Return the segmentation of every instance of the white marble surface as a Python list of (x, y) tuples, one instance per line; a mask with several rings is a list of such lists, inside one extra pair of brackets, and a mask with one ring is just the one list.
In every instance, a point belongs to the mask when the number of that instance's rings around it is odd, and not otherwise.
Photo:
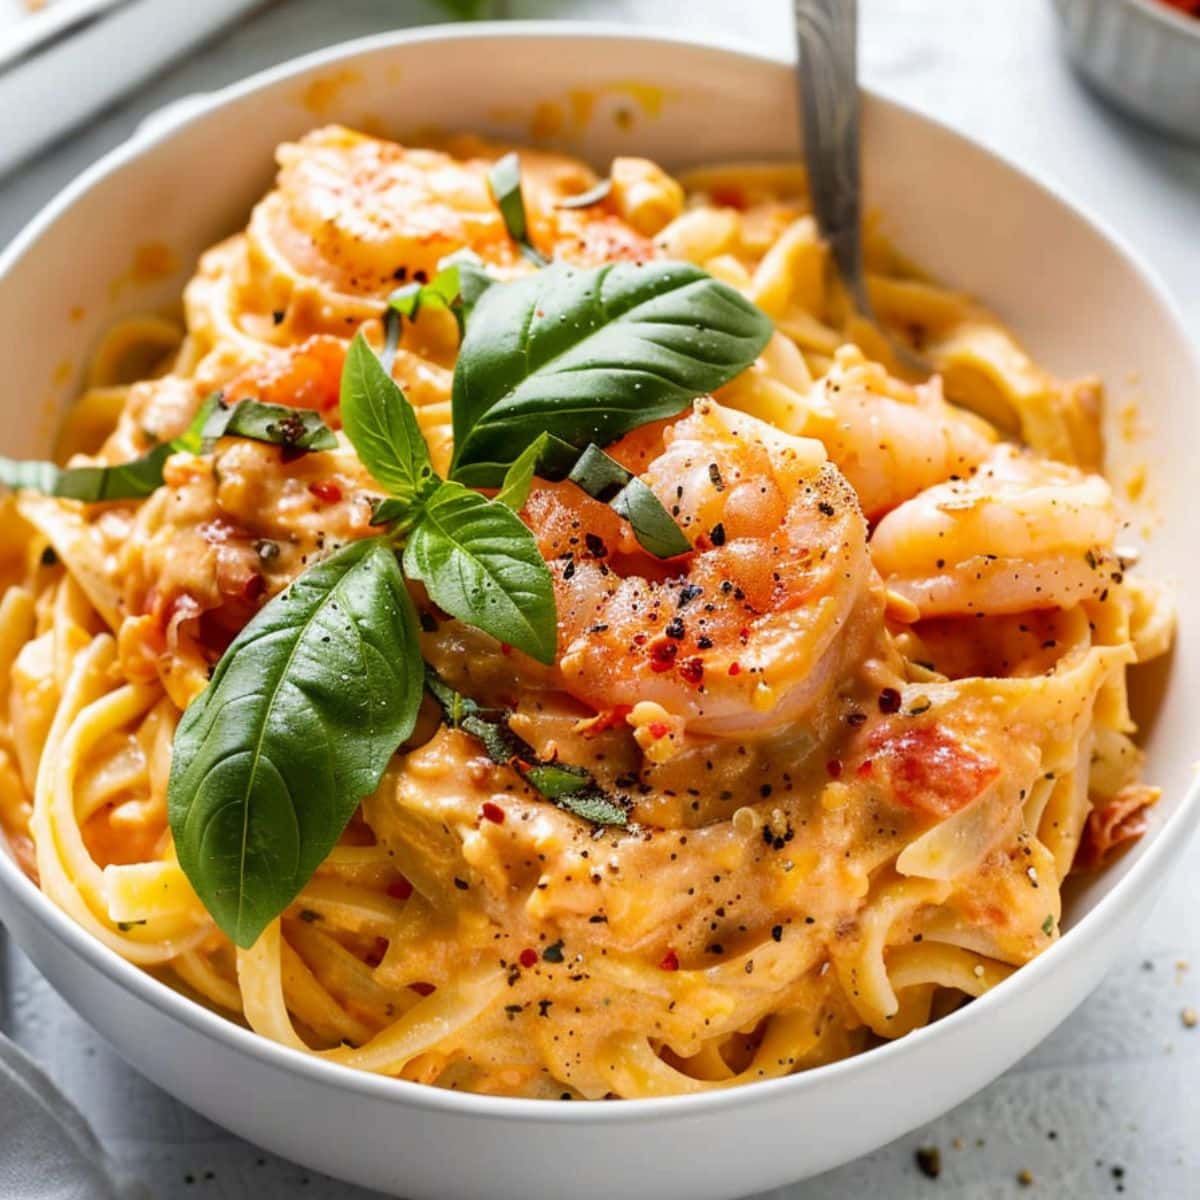
[[(996, 1198), (1036, 1193), (1071, 1200), (1114, 1195), (1171, 1200), (1200, 1196), (1200, 1029), (1185, 1030), (1179, 1013), (1187, 1005), (1200, 1008), (1200, 849), (1197, 844), (1140, 940), (1101, 987), (1049, 1040), (984, 1092), (933, 1124), (843, 1169), (773, 1194), (770, 1200), (832, 1200), (846, 1196)], [(1027, 166), (1115, 226), (1163, 275), (1200, 336), (1200, 153), (1169, 144), (1100, 108), (1069, 73), (1059, 57), (1048, 0), (863, 0), (863, 70), (869, 83), (939, 117)], [(194, 1196), (199, 1200), (277, 1200), (299, 1194), (317, 1200), (369, 1200), (368, 1194), (321, 1178), (259, 1151), (182, 1107), (127, 1068), (50, 990), (25, 961), (13, 954), (11, 1030), (81, 1106), (109, 1151), (159, 1197)], [(161, 104), (192, 91), (209, 89), (311, 48), (377, 29), (438, 19), (434, 4), (408, 0), (285, 0), (229, 32), (0, 185), (0, 241), (5, 241), (62, 185)], [(743, 0), (738, 5), (703, 0), (517, 0), (507, 6), (512, 15), (618, 18), (730, 34), (780, 48), (789, 40), (788, 6), (781, 0)], [(940, 1147), (943, 1173), (935, 1183), (917, 1172), (912, 1152), (924, 1144)], [(1017, 1179), (1022, 1169), (1034, 1176), (1029, 1188)]]

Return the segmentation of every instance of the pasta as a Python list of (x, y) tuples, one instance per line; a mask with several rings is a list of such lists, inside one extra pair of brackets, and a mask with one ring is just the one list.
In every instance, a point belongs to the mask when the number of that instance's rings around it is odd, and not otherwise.
[[(92, 503), (19, 489), (4, 498), (0, 631), (0, 819), (18, 861), (53, 901), (109, 948), (279, 1043), (360, 1069), (453, 1089), (550, 1099), (658, 1096), (731, 1087), (825, 1064), (910, 1032), (996, 985), (1058, 938), (1063, 880), (1140, 832), (1158, 792), (1143, 782), (1125, 694), (1127, 668), (1168, 649), (1173, 615), (1164, 590), (1135, 576), (1101, 458), (1099, 383), (1054, 379), (978, 304), (920, 276), (871, 225), (865, 249), (871, 298), (887, 330), (937, 365), (931, 380), (910, 379), (886, 337), (855, 313), (834, 277), (797, 166), (719, 165), (672, 177), (646, 159), (618, 159), (591, 203), (569, 203), (604, 181), (564, 156), (521, 152), (530, 253), (487, 187), (499, 149), (470, 137), (416, 150), (330, 127), (279, 149), (280, 177), (242, 232), (209, 250), (185, 292), (182, 324), (155, 315), (120, 324), (104, 339), (59, 443), (72, 465), (128, 463), (185, 434), (209, 393), (318, 413), (337, 433), (334, 447), (308, 453), (234, 435), (166, 457), (161, 486), (142, 497)], [(540, 763), (574, 765), (624, 806), (621, 824), (585, 821), (530, 786), (526, 764), (496, 756), (427, 697), (416, 727), (307, 883), (251, 945), (238, 946), (218, 927), (181, 862), (169, 823), (172, 746), (181, 713), (203, 695), (222, 652), (264, 605), (328, 552), (370, 535), (378, 485), (340, 427), (339, 390), (351, 336), (385, 347), (387, 298), (399, 284), (427, 285), (464, 246), (502, 283), (537, 271), (530, 252), (580, 266), (664, 260), (693, 264), (767, 313), (774, 330), (752, 365), (675, 416), (633, 429), (607, 450), (667, 508), (689, 546), (685, 557), (652, 560), (618, 512), (565, 480), (535, 479), (521, 512), (553, 577), (559, 654), (549, 667), (446, 614), (412, 581), (424, 659), (448, 688), (498, 710)], [(461, 333), (453, 306), (428, 302), (402, 321), (391, 373), (412, 405), (435, 471), (445, 476), (455, 455), (454, 371)]]

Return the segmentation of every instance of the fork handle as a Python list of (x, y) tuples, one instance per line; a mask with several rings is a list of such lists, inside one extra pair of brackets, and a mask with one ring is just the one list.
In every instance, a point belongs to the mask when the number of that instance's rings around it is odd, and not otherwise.
[(857, 0), (793, 0), (799, 69), (798, 76), (810, 194), (820, 228), (830, 244), (836, 268), (860, 312), (870, 312), (869, 303), (864, 293), (861, 233), (860, 148), (860, 98), (857, 81)]

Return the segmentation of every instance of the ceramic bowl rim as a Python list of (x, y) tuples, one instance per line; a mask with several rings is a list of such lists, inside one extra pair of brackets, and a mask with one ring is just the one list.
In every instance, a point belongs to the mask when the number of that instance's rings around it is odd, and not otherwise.
[[(310, 1082), (364, 1098), (435, 1113), (560, 1124), (626, 1125), (655, 1117), (681, 1117), (759, 1105), (826, 1086), (832, 1079), (850, 1079), (921, 1054), (925, 1047), (967, 1027), (984, 1023), (998, 1006), (1019, 1003), (1019, 997), (1104, 935), (1109, 913), (1132, 902), (1154, 885), (1160, 862), (1180, 851), (1200, 820), (1200, 780), (1193, 780), (1169, 818), (1147, 836), (1153, 839), (1139, 860), (1053, 945), (985, 995), (953, 1013), (906, 1036), (842, 1060), (793, 1075), (714, 1092), (622, 1101), (610, 1104), (576, 1104), (455, 1092), (374, 1074), (317, 1058), (274, 1042), (192, 1000), (111, 951), (72, 920), (24, 875), (7, 849), (0, 851), (0, 890), (21, 906), (57, 941), (129, 993), (202, 1036), (278, 1070), (298, 1074)], [(59, 219), (99, 182), (219, 108), (315, 68), (332, 66), (366, 53), (430, 41), (532, 39), (564, 42), (612, 39), (664, 45), (666, 49), (701, 50), (749, 60), (752, 65), (779, 67), (788, 61), (737, 39), (685, 36), (671, 30), (643, 27), (633, 31), (614, 22), (513, 21), (431, 26), (385, 32), (343, 42), (286, 61), (194, 100), (177, 120), (146, 123), (58, 192), (27, 224), (0, 256), (0, 288), (12, 269)], [(1176, 306), (1155, 273), (1143, 264), (1123, 238), (1080, 205), (996, 151), (878, 90), (863, 89), (872, 102), (897, 110), (905, 119), (933, 126), (956, 145), (981, 153), (1099, 236), (1144, 284), (1183, 351), (1200, 386), (1200, 364)]]

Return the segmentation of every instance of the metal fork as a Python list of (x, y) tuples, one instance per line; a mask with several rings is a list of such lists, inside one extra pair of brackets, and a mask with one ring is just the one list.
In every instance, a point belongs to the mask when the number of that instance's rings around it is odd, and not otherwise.
[(857, 0), (793, 0), (797, 49), (797, 82), (802, 116), (804, 151), (813, 206), (820, 230), (830, 246), (835, 268), (857, 311), (883, 332), (901, 365), (915, 373), (932, 374), (931, 365), (881, 327), (873, 311), (866, 285), (862, 248), (862, 214), (860, 160), (860, 95), (857, 78)]

